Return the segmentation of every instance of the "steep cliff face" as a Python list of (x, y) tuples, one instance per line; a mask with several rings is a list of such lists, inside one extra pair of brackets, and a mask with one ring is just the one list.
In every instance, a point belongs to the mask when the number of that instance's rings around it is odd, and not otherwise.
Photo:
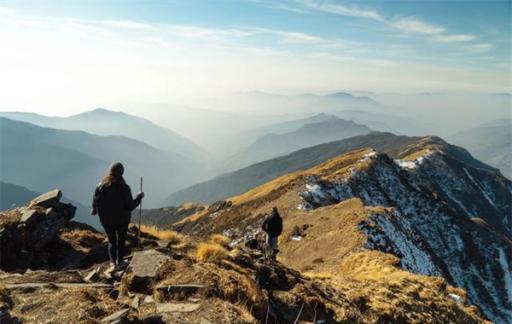
[(443, 277), (453, 284), (467, 290), (469, 299), (480, 307), (486, 316), (497, 322), (510, 322), (512, 318), (512, 293), (510, 259), (512, 254), (510, 236), (511, 195), (512, 187), (509, 181), (491, 170), (481, 167), (467, 156), (454, 154), (453, 149), (437, 139), (427, 138), (401, 159), (394, 161), (385, 155), (378, 155), (371, 151), (364, 153), (359, 161), (349, 168), (349, 173), (342, 176), (334, 174), (308, 177), (305, 190), (300, 193), (302, 201), (298, 208), (309, 210), (336, 203), (352, 198), (359, 198), (368, 206), (392, 207), (391, 212), (375, 214), (359, 224), (360, 230), (367, 234), (366, 247), (394, 254), (400, 258), (402, 267), (416, 273)]

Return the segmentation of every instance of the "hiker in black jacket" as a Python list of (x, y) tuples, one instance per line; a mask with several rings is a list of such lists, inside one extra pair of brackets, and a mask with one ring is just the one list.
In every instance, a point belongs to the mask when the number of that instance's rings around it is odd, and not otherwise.
[(143, 192), (138, 193), (137, 197), (133, 199), (130, 187), (126, 183), (123, 177), (124, 169), (122, 163), (116, 162), (111, 167), (108, 174), (102, 180), (95, 189), (92, 205), (92, 215), (99, 215), (100, 221), (106, 232), (109, 242), (109, 255), (111, 263), (111, 267), (122, 263), (125, 252), (125, 242), (127, 235), (128, 226), (131, 219), (131, 211), (135, 209), (141, 202), (144, 196)]
[(282, 219), (277, 209), (277, 207), (273, 207), (271, 212), (265, 219), (262, 225), (262, 229), (267, 233), (267, 243), (272, 249), (273, 253), (272, 257), (274, 260), (278, 251), (278, 236), (282, 234), (283, 226)]

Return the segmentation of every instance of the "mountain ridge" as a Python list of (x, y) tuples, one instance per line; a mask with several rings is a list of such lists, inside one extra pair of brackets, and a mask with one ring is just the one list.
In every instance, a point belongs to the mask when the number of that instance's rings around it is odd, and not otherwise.
[(369, 134), (354, 137), (338, 141), (318, 145), (308, 148), (302, 149), (284, 156), (261, 162), (217, 177), (178, 191), (172, 194), (164, 201), (164, 205), (178, 205), (186, 201), (205, 202), (211, 202), (239, 194), (283, 174), (309, 168), (336, 156), (354, 149), (366, 147), (373, 147), (380, 152), (386, 152), (393, 156), (397, 156), (409, 145), (416, 141), (421, 137), (411, 137), (383, 132), (374, 132)]
[[(30, 190), (24, 187), (14, 184), (0, 181), (0, 211), (3, 211), (17, 207), (21, 207), (34, 198), (42, 194)], [(100, 224), (98, 218), (90, 215), (90, 209), (79, 203), (66, 197), (61, 197), (63, 203), (70, 203), (76, 207), (75, 218), (76, 221), (92, 226), (96, 228), (100, 228)]]
[(334, 278), (342, 277), (340, 266), (363, 249), (391, 254), (398, 258), (402, 268), (414, 273), (430, 276), (441, 276), (452, 284), (467, 290), (469, 300), (480, 307), (487, 317), (496, 322), (508, 322), (512, 317), (512, 305), (508, 298), (512, 293), (507, 283), (510, 272), (506, 256), (512, 253), (509, 227), (512, 208), (512, 183), (496, 170), (474, 159), (465, 150), (450, 145), (436, 137), (425, 137), (401, 150), (396, 158), (365, 148), (345, 153), (309, 169), (284, 175), (237, 196), (229, 198), (230, 204), (219, 210), (203, 210), (175, 224), (174, 228), (191, 235), (202, 237), (215, 233), (223, 233), (236, 242), (243, 242), (258, 233), (265, 214), (273, 206), (277, 206), (284, 218), (285, 232), (280, 244), (281, 259), (286, 264), (321, 275), (327, 271)]
[(201, 159), (208, 155), (206, 151), (187, 138), (167, 128), (159, 126), (153, 122), (146, 119), (119, 111), (114, 111), (103, 108), (96, 108), (96, 109), (67, 117), (57, 117), (40, 115), (32, 113), (16, 112), (0, 112), (0, 115), (11, 119), (28, 122), (39, 126), (58, 129), (69, 130), (81, 130), (92, 134), (106, 136), (121, 136), (140, 141), (160, 149), (180, 154), (193, 159)]
[[(121, 136), (102, 136), (90, 134), (83, 131), (54, 129), (0, 117), (0, 132), (3, 139), (0, 143), (3, 156), (2, 163), (2, 180), (30, 188), (37, 191), (43, 191), (47, 189), (48, 183), (53, 183), (67, 192), (69, 198), (88, 205), (91, 198), (93, 189), (108, 169), (112, 161), (123, 161), (127, 166), (126, 178), (129, 183), (137, 183), (141, 173), (145, 178), (149, 187), (149, 191), (153, 193), (147, 196), (149, 204), (159, 202), (158, 193), (191, 183), (200, 176), (200, 168), (192, 161), (185, 157), (169, 152), (159, 150), (142, 142)], [(169, 184), (162, 178), (162, 174), (173, 176), (174, 182)], [(34, 168), (34, 161), (38, 162), (37, 166), (45, 171)], [(152, 167), (148, 169), (148, 161)], [(19, 145), (21, 140), (24, 145)]]
[(359, 135), (370, 133), (372, 130), (364, 125), (358, 124), (350, 120), (345, 120), (332, 115), (323, 114), (325, 115), (317, 115), (312, 119), (321, 119), (318, 121), (313, 121), (302, 125), (294, 131), (281, 133), (277, 134), (273, 133), (268, 133), (258, 138), (244, 150), (230, 158), (224, 163), (230, 169), (234, 170), (279, 156), (285, 155), (303, 148)]

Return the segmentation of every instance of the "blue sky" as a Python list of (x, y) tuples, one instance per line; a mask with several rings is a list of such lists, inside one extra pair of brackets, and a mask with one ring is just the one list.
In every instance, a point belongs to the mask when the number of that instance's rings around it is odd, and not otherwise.
[[(511, 84), (511, 1), (333, 1), (310, 0), (284, 1), (248, 0), (176, 1), (92, 0), (40, 1), (0, 1), (0, 40), (7, 50), (0, 54), (0, 66), (6, 72), (0, 78), (0, 86), (11, 90), (0, 106), (19, 104), (21, 96), (26, 104), (59, 102), (71, 106), (75, 97), (95, 97), (97, 101), (116, 102), (120, 100), (179, 101), (201, 94), (207, 96), (245, 90), (324, 92), (338, 89), (382, 91), (458, 91), (509, 92)], [(69, 89), (62, 99), (62, 87)], [(25, 98), (27, 93), (31, 94), (32, 101)]]

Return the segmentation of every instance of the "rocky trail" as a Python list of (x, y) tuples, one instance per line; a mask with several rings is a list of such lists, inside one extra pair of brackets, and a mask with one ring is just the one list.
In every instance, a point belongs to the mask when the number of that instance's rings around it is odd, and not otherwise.
[[(130, 227), (128, 240), (131, 254), (125, 258), (129, 262), (126, 268), (108, 272), (105, 236), (88, 226), (70, 221), (73, 216), (73, 206), (59, 203), (61, 192), (54, 191), (34, 200), (25, 207), (2, 214), (2, 270), (0, 274), (0, 323), (203, 323), (249, 323), (264, 322), (273, 323), (314, 322), (319, 323), (336, 322), (343, 318), (357, 318), (360, 314), (340, 310), (358, 308), (323, 282), (315, 282), (280, 264), (266, 262), (256, 250), (229, 248), (226, 243), (199, 242), (178, 234), (166, 240), (142, 232), (141, 250), (136, 247), (136, 227)], [(206, 249), (199, 256), (197, 252), (202, 244)], [(32, 244), (44, 238), (44, 244)]]
[[(374, 289), (383, 285), (351, 280), (349, 289), (320, 276), (310, 276), (281, 264), (263, 259), (261, 252), (236, 243), (221, 235), (200, 239), (174, 232), (150, 228), (142, 231), (141, 248), (137, 248), (137, 229), (134, 225), (129, 228), (127, 266), (109, 273), (105, 236), (88, 226), (71, 221), (74, 211), (72, 206), (58, 202), (62, 194), (57, 190), (35, 199), (25, 207), (1, 213), (1, 228), (0, 323), (254, 323), (367, 323), (435, 321), (441, 319), (453, 322), (484, 323), (475, 307), (468, 305), (462, 293), (446, 284), (440, 277), (433, 286), (411, 275), (407, 285), (386, 287), (384, 292)], [(411, 295), (416, 302), (395, 303), (390, 313), (372, 306), (371, 294), (384, 294), (399, 292)], [(396, 269), (393, 259), (386, 267)], [(427, 309), (425, 299), (430, 299)]]

